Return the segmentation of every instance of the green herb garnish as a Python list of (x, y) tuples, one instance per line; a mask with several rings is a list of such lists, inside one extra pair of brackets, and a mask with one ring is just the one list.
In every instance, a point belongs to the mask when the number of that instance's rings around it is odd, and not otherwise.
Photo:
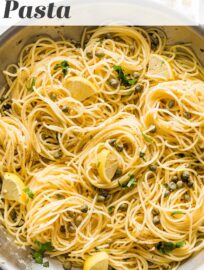
[[(49, 266), (49, 263), (47, 262), (43, 263), (43, 260), (44, 254), (46, 251), (50, 252), (54, 249), (51, 243), (52, 242), (40, 243), (39, 241), (35, 241), (36, 245), (38, 246), (38, 250), (33, 253), (33, 257), (36, 263), (41, 264), (43, 264), (44, 267), (47, 267)], [(45, 266), (44, 265), (45, 263)]]
[(34, 251), (33, 258), (35, 261), (35, 263), (39, 264), (43, 264), (43, 258), (42, 254), (36, 251), (35, 253)]
[(34, 87), (36, 84), (36, 78), (34, 77), (33, 79), (32, 77), (32, 81), (30, 86), (28, 87), (27, 88), (28, 91), (34, 91)]
[(180, 210), (176, 211), (173, 211), (171, 214), (172, 216), (180, 214), (186, 214), (182, 211), (178, 211)]
[(129, 188), (133, 188), (136, 184), (136, 180), (134, 175), (130, 175), (130, 178), (127, 184), (128, 189)]
[(135, 176), (130, 174), (129, 177), (128, 181), (124, 183), (121, 184), (119, 180), (118, 181), (118, 185), (123, 188), (132, 188), (136, 185), (136, 181)]
[(170, 242), (159, 242), (156, 246), (157, 250), (162, 254), (167, 254), (174, 250), (174, 249), (181, 248), (185, 245), (185, 241), (181, 241), (181, 242), (174, 243)]
[(99, 38), (97, 42), (99, 42), (99, 43), (101, 46), (104, 40), (104, 38)]
[(114, 145), (115, 149), (119, 152), (122, 152), (124, 147), (123, 148), (123, 144), (121, 143), (119, 143), (115, 142)]
[(59, 64), (56, 64), (54, 68), (54, 70), (56, 70), (60, 68), (61, 68), (64, 75), (65, 77), (67, 75), (69, 66), (68, 62), (65, 60), (63, 61)]
[(144, 151), (140, 151), (139, 153), (139, 157), (145, 161), (146, 161), (145, 156), (145, 152)]
[(153, 139), (149, 136), (144, 133), (142, 133), (142, 135), (147, 142), (149, 143), (153, 143)]
[(32, 199), (34, 198), (34, 194), (31, 190), (31, 189), (27, 187), (27, 189), (26, 187), (23, 191), (27, 194), (27, 196)]
[(59, 200), (65, 199), (64, 195), (60, 194), (56, 194), (56, 198)]
[(112, 214), (115, 208), (114, 206), (110, 206), (109, 208), (108, 206), (108, 210), (109, 214)]
[(121, 81), (124, 86), (129, 86), (133, 85), (138, 81), (135, 79), (129, 79), (127, 75), (124, 74), (122, 67), (115, 65), (114, 64), (113, 69), (118, 73), (118, 77)]
[(47, 261), (43, 263), (43, 267), (49, 267), (49, 261)]

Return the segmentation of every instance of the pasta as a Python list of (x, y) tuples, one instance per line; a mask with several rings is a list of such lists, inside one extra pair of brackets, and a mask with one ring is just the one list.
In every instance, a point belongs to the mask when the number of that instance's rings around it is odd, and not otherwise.
[[(17, 244), (37, 250), (39, 243), (51, 243), (52, 247), (46, 252), (52, 257), (57, 257), (64, 265), (69, 262), (73, 265), (82, 267), (87, 257), (99, 251), (106, 251), (109, 256), (109, 264), (112, 269), (132, 269), (136, 270), (159, 269), (177, 269), (181, 262), (204, 247), (204, 79), (204, 69), (188, 45), (168, 45), (165, 33), (156, 28), (121, 27), (107, 26), (95, 29), (85, 30), (80, 43), (65, 40), (55, 41), (47, 37), (41, 38), (25, 47), (20, 54), (18, 64), (11, 64), (4, 72), (8, 84), (1, 90), (0, 119), (0, 172), (3, 178), (5, 171), (18, 175), (29, 189), (30, 195), (25, 205), (13, 200), (5, 199), (3, 191), (0, 197), (0, 220), (10, 234), (14, 236)], [(72, 77), (84, 78), (84, 88), (77, 88), (78, 93), (71, 92), (67, 84)], [(94, 86), (89, 95), (85, 92), (85, 81), (89, 87)]]

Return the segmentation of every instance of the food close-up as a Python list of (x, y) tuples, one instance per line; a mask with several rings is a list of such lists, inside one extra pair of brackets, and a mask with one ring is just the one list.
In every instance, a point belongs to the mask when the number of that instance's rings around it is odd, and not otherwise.
[(2, 71), (6, 81), (0, 92), (0, 221), (8, 234), (12, 236), (17, 245), (30, 249), (33, 262), (49, 268), (49, 257), (56, 259), (68, 270), (74, 267), (86, 270), (176, 270), (186, 260), (203, 249), (204, 245), (204, 69), (191, 47), (190, 43), (170, 43), (164, 30), (158, 27), (102, 26), (85, 28), (80, 40), (67, 39), (62, 35), (56, 40), (46, 36), (40, 36), (23, 47), (16, 63), (11, 63)]

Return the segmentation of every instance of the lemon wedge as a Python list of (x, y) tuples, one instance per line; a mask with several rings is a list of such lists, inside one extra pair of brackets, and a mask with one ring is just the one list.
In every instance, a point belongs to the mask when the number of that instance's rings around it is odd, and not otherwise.
[(3, 176), (2, 195), (3, 195), (5, 199), (10, 200), (16, 201), (22, 204), (25, 204), (26, 202), (26, 195), (23, 190), (25, 189), (25, 186), (22, 180), (15, 174), (6, 172)]
[(162, 56), (157, 54), (151, 54), (150, 57), (148, 70), (146, 76), (151, 79), (167, 80), (172, 79), (173, 79), (173, 72), (171, 67), (167, 60)]
[(83, 270), (108, 270), (108, 261), (109, 257), (107, 253), (103, 252), (99, 252), (91, 256), (87, 259), (86, 260), (84, 264)]
[(70, 92), (72, 97), (77, 100), (80, 101), (82, 101), (93, 95), (97, 92), (97, 90), (96, 86), (87, 79), (82, 77), (76, 76), (77, 77), (72, 77), (66, 80), (64, 84), (64, 85)]
[(103, 182), (110, 183), (115, 174), (119, 164), (118, 160), (115, 155), (112, 154), (109, 150), (105, 149), (104, 149), (99, 153), (98, 158), (98, 163), (99, 161), (98, 167), (98, 171), (100, 178)]

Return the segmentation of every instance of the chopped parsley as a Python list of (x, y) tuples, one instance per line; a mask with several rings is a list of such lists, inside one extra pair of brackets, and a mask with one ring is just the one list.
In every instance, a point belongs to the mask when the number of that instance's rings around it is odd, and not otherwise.
[(33, 257), (36, 263), (39, 264), (43, 264), (44, 267), (48, 267), (49, 266), (49, 262), (43, 262), (44, 253), (47, 251), (53, 251), (54, 248), (53, 247), (51, 243), (52, 242), (41, 243), (38, 241), (35, 242), (38, 247), (38, 250), (33, 253)]
[(140, 151), (139, 153), (139, 157), (145, 161), (146, 161), (145, 156), (145, 152), (144, 151)]
[(122, 152), (124, 148), (124, 146), (121, 142), (117, 142), (116, 139), (111, 139), (109, 142), (110, 145), (115, 148), (118, 152)]
[(49, 267), (49, 261), (47, 261), (43, 263), (43, 267)]
[(137, 81), (137, 79), (129, 79), (127, 75), (126, 74), (125, 75), (123, 70), (122, 67), (115, 65), (114, 64), (113, 69), (118, 73), (118, 77), (121, 81), (121, 83), (125, 86), (129, 86), (134, 85)]
[(29, 198), (33, 199), (34, 198), (34, 194), (28, 186), (27, 188), (26, 188), (23, 190), (25, 194), (26, 193)]
[(176, 211), (173, 211), (171, 214), (172, 216), (177, 215), (186, 214), (182, 211), (178, 211), (180, 210)]
[(135, 176), (130, 174), (129, 177), (128, 181), (124, 183), (121, 184), (119, 180), (118, 181), (118, 185), (123, 188), (132, 188), (136, 185), (136, 181)]
[(121, 143), (119, 143), (115, 142), (114, 145), (115, 149), (119, 152), (122, 152), (124, 147), (123, 148), (123, 144)]
[(174, 250), (175, 249), (184, 247), (185, 243), (185, 241), (181, 241), (176, 243), (168, 242), (159, 242), (156, 246), (157, 250), (162, 254), (167, 254)]
[(28, 87), (27, 88), (28, 91), (34, 91), (34, 88), (36, 84), (36, 79), (34, 76), (32, 79), (31, 85)]
[(98, 39), (97, 41), (97, 43), (98, 41), (101, 46), (102, 44), (105, 39), (106, 38), (102, 38), (102, 37)]
[(108, 210), (109, 214), (112, 214), (115, 208), (114, 206), (110, 206), (109, 208), (108, 206)]
[(54, 66), (54, 70), (60, 69), (61, 68), (64, 75), (65, 77), (67, 75), (69, 66), (68, 62), (65, 60), (61, 62), (62, 63), (57, 64)]
[(147, 142), (149, 143), (153, 143), (153, 139), (149, 136), (144, 133), (142, 133), (142, 135)]
[(136, 184), (136, 180), (134, 175), (130, 175), (130, 178), (127, 184), (128, 189), (129, 188), (133, 188)]

